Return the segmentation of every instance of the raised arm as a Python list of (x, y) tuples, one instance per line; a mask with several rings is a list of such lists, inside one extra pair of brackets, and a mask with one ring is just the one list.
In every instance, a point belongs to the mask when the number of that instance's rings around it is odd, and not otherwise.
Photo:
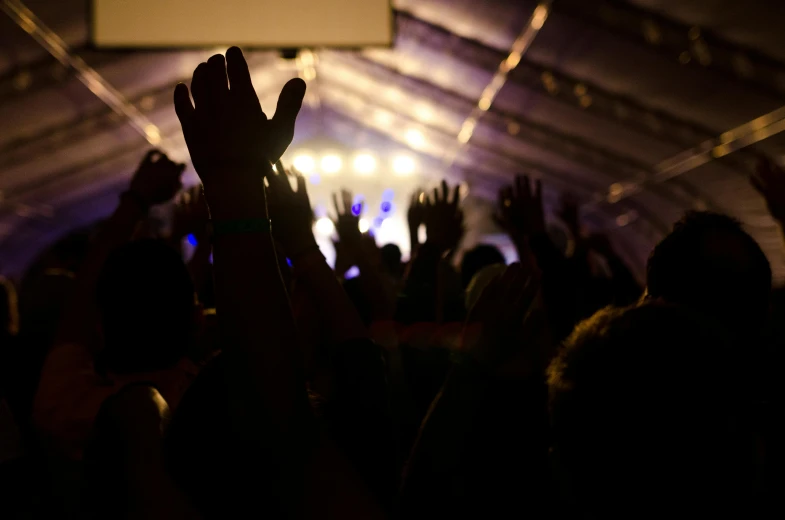
[[(215, 276), (218, 320), (227, 368), (225, 372), (236, 442), (274, 457), (278, 464), (280, 493), (284, 508), (296, 516), (314, 516), (309, 508), (315, 495), (321, 491), (334, 500), (319, 510), (320, 515), (346, 516), (338, 511), (354, 505), (358, 515), (373, 518), (376, 514), (373, 504), (362, 500), (361, 485), (356, 484), (348, 470), (341, 468), (330, 445), (312, 426), (288, 297), (278, 267), (267, 209), (263, 178), (276, 182), (270, 163), (277, 160), (292, 140), (295, 120), (305, 94), (305, 83), (298, 79), (289, 80), (280, 95), (274, 119), (265, 116), (253, 87), (246, 61), (238, 47), (228, 49), (226, 56), (216, 55), (196, 68), (192, 83), (193, 105), (187, 88), (181, 84), (175, 89), (175, 107), (196, 170), (202, 180), (213, 220)], [(297, 253), (306, 254), (311, 245), (301, 244), (305, 247)], [(282, 214), (282, 224), (291, 216)]]
[(464, 234), (463, 221), (463, 214), (460, 208), (459, 185), (451, 190), (444, 180), (439, 187), (434, 189), (432, 198), (424, 197), (422, 212), (426, 228), (427, 238), (425, 243), (419, 247), (408, 266), (404, 288), (406, 316), (401, 316), (406, 322), (421, 321), (436, 321), (442, 314), (444, 298), (439, 281), (441, 280), (439, 271), (442, 260), (454, 252)]
[(187, 86), (180, 84), (175, 91), (175, 106), (195, 169), (202, 180), (213, 223), (216, 300), (222, 347), (232, 374), (227, 380), (234, 402), (236, 426), (246, 440), (258, 442), (269, 433), (260, 414), (261, 408), (269, 413), (273, 426), (282, 434), (298, 428), (306, 396), (293, 345), (294, 329), (287, 294), (279, 272), (266, 208), (263, 177), (272, 173), (270, 159), (275, 160), (287, 147), (293, 135), (295, 119), (304, 96), (305, 86), (301, 80), (291, 80), (282, 91), (274, 119), (268, 120), (263, 112), (251, 81), (249, 70), (240, 50), (232, 47), (225, 58), (218, 54), (198, 66), (194, 73), (191, 86), (192, 105)]
[(94, 300), (96, 284), (102, 267), (110, 253), (116, 248), (131, 239), (139, 223), (146, 217), (151, 206), (169, 201), (181, 188), (180, 178), (185, 165), (173, 162), (164, 154), (157, 150), (151, 150), (145, 156), (133, 177), (128, 190), (124, 192), (117, 207), (108, 220), (104, 222), (88, 252), (77, 278), (77, 283), (71, 304), (67, 306), (57, 336), (57, 342), (87, 345), (93, 340), (96, 323)]

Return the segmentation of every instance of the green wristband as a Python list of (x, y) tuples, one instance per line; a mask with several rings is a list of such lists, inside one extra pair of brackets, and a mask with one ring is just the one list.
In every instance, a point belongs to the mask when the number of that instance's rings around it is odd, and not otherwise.
[(254, 218), (250, 219), (224, 220), (219, 221), (213, 220), (210, 221), (213, 236), (217, 236), (235, 234), (262, 233), (269, 233), (271, 230), (271, 223), (269, 219), (265, 218)]

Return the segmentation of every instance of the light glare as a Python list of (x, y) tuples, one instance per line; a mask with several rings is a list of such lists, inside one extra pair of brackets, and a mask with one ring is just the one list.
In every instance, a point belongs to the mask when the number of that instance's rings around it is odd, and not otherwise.
[(316, 225), (315, 224), (317, 233), (323, 236), (327, 236), (332, 234), (334, 230), (334, 226), (332, 220), (326, 217), (322, 217), (317, 220)]
[(368, 220), (362, 217), (359, 221), (359, 229), (361, 233), (363, 233), (367, 232), (370, 228), (370, 224)]
[(308, 174), (312, 173), (315, 167), (315, 163), (314, 159), (310, 155), (304, 154), (300, 154), (294, 158), (293, 163), (294, 168), (300, 172), (304, 174)]
[(415, 164), (413, 159), (408, 156), (399, 156), (394, 159), (393, 164), (393, 170), (396, 174), (401, 175), (409, 175), (413, 173), (415, 168)]
[(375, 170), (376, 166), (376, 159), (372, 155), (368, 154), (360, 154), (355, 157), (354, 162), (354, 167), (357, 173), (366, 174), (370, 174)]
[(415, 129), (410, 129), (406, 131), (405, 138), (406, 142), (411, 146), (415, 148), (421, 147), (424, 143), (424, 137), (421, 132)]
[(336, 155), (330, 154), (323, 157), (321, 161), (321, 169), (326, 173), (337, 173), (341, 169), (342, 165), (342, 161), (340, 157)]

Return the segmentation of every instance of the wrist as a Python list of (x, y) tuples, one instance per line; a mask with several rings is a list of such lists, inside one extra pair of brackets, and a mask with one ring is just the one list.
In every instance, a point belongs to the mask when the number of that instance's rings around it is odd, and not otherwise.
[(214, 192), (206, 193), (211, 219), (216, 220), (230, 220), (256, 218), (268, 218), (263, 189), (258, 192), (255, 194), (249, 192), (241, 193), (226, 193), (218, 194)]
[(317, 253), (321, 255), (320, 249), (312, 233), (307, 236), (299, 237), (293, 240), (288, 240), (283, 243), (285, 254), (293, 263), (307, 256), (312, 253)]

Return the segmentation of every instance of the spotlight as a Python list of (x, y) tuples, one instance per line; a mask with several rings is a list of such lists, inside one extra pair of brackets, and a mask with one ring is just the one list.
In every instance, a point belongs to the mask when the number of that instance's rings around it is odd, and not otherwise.
[(423, 144), (425, 140), (423, 134), (418, 130), (414, 129), (410, 129), (406, 131), (405, 136), (404, 136), (407, 143), (414, 148), (420, 148)]
[(359, 221), (359, 229), (361, 233), (363, 233), (367, 232), (370, 228), (370, 224), (367, 219), (363, 218), (362, 217)]
[(330, 154), (322, 157), (321, 162), (321, 168), (324, 172), (329, 174), (336, 173), (340, 170), (342, 166), (342, 160), (338, 155)]
[(354, 168), (357, 173), (364, 174), (370, 174), (375, 170), (376, 166), (376, 160), (371, 154), (363, 153), (356, 156), (354, 160)]
[(413, 173), (415, 168), (415, 164), (413, 159), (408, 156), (400, 156), (395, 158), (392, 165), (394, 173), (403, 176), (409, 175)]
[(294, 157), (293, 161), (293, 165), (295, 169), (304, 174), (308, 174), (312, 173), (315, 167), (315, 162), (312, 156), (305, 154), (301, 154)]
[(317, 233), (323, 236), (327, 236), (332, 234), (334, 230), (334, 226), (332, 221), (326, 217), (322, 217), (317, 220), (315, 225)]

